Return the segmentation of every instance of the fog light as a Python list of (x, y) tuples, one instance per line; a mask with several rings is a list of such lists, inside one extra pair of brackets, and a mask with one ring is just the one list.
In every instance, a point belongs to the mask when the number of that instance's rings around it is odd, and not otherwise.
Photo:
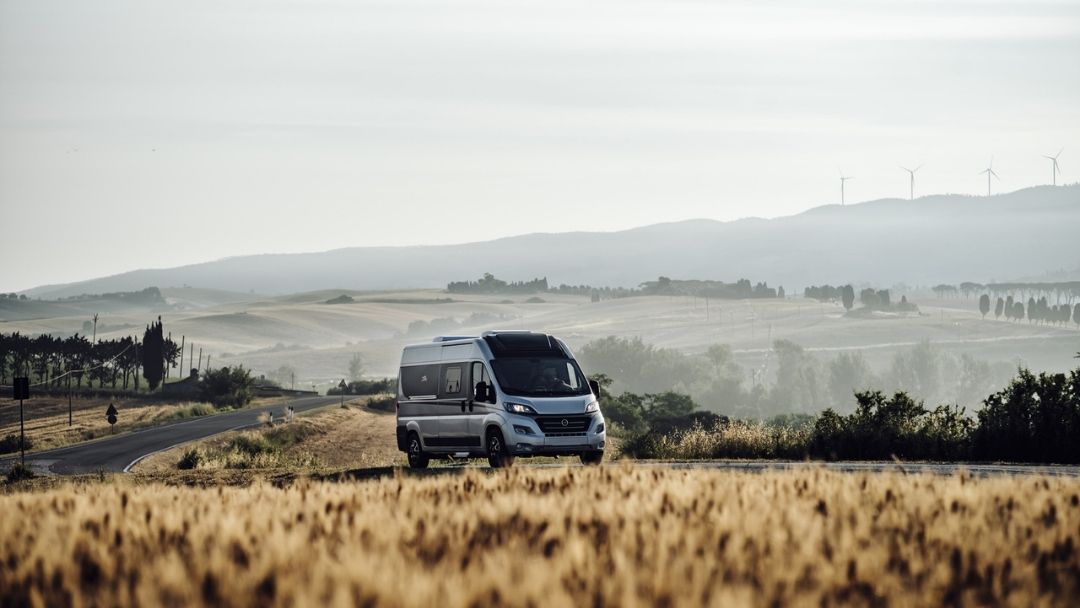
[(533, 431), (529, 427), (525, 426), (518, 425), (514, 425), (514, 429), (515, 433), (523, 435), (532, 435)]
[(598, 444), (598, 449), (604, 449), (605, 447), (605, 443), (604, 441), (600, 441)]
[(533, 445), (522, 443), (516, 444), (516, 451), (521, 452), (531, 452), (533, 449)]

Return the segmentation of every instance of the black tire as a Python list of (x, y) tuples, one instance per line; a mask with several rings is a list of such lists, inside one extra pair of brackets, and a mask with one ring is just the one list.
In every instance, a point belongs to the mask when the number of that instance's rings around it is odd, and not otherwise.
[(490, 468), (507, 468), (513, 465), (514, 457), (510, 452), (503, 439), (501, 432), (496, 429), (490, 429), (487, 435), (487, 449), (489, 464)]
[(581, 453), (580, 458), (583, 465), (590, 466), (595, 466), (601, 464), (603, 459), (604, 453), (603, 451), (590, 451)]
[(423, 452), (422, 444), (419, 435), (414, 432), (409, 432), (407, 439), (407, 454), (409, 467), (413, 469), (423, 469), (427, 468), (430, 460), (429, 456)]

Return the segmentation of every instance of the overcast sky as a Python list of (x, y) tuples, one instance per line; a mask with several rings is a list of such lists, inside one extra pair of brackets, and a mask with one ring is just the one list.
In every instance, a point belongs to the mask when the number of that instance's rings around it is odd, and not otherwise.
[(926, 164), (917, 176), (916, 193), (985, 193), (985, 179), (977, 174), (994, 158), (997, 191), (1050, 182), (1050, 162), (1040, 157), (1063, 148), (1060, 183), (1080, 179), (1080, 2), (1014, 1), (847, 2), (509, 1), (102, 1), (0, 0), (0, 290), (8, 291), (150, 267), (171, 266), (248, 253), (316, 251), (348, 246), (454, 243), (539, 231), (611, 230), (680, 219), (786, 215), (839, 200), (839, 169), (856, 178), (847, 183), (848, 202), (908, 194), (908, 176), (897, 166)]

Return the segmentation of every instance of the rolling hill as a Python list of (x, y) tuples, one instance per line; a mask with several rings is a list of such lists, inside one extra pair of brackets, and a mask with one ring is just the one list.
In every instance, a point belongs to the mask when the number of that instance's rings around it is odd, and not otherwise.
[(550, 283), (630, 286), (662, 276), (733, 281), (742, 277), (798, 289), (809, 284), (865, 281), (881, 285), (993, 280), (1036, 275), (1080, 267), (1080, 184), (1065, 186), (1041, 186), (995, 196), (935, 195), (913, 200), (885, 199), (846, 206), (824, 205), (796, 215), (772, 219), (751, 218), (728, 222), (698, 219), (615, 232), (539, 233), (456, 245), (348, 248), (316, 253), (241, 256), (167, 269), (143, 269), (71, 284), (42, 286), (24, 292), (31, 297), (56, 298), (80, 294), (136, 290), (155, 285), (163, 289), (186, 285), (198, 288), (277, 294), (332, 288), (368, 290), (443, 287), (449, 281), (475, 278), (487, 271), (510, 281), (546, 276)]

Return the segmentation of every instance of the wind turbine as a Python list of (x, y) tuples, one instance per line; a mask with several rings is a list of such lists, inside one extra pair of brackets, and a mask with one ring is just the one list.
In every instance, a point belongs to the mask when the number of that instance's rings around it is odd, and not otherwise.
[(914, 184), (915, 179), (914, 176), (915, 172), (922, 168), (923, 165), (919, 165), (919, 166), (912, 170), (902, 166), (900, 168), (906, 171), (910, 174), (910, 200), (913, 200)]
[(840, 172), (841, 190), (841, 201), (842, 205), (845, 205), (845, 197), (844, 186), (846, 181), (855, 178), (848, 176), (844, 176), (842, 171)]
[(995, 178), (1000, 179), (998, 175), (994, 172), (992, 168), (993, 159), (992, 157), (989, 167), (985, 170), (978, 174), (986, 174), (987, 176), (988, 192), (987, 196), (989, 197), (991, 194), (991, 175)]
[(1056, 186), (1056, 176), (1060, 171), (1058, 163), (1058, 158), (1064, 149), (1062, 148), (1056, 155), (1052, 156), (1048, 156), (1044, 155), (1044, 158), (1048, 159), (1052, 161), (1052, 185)]

